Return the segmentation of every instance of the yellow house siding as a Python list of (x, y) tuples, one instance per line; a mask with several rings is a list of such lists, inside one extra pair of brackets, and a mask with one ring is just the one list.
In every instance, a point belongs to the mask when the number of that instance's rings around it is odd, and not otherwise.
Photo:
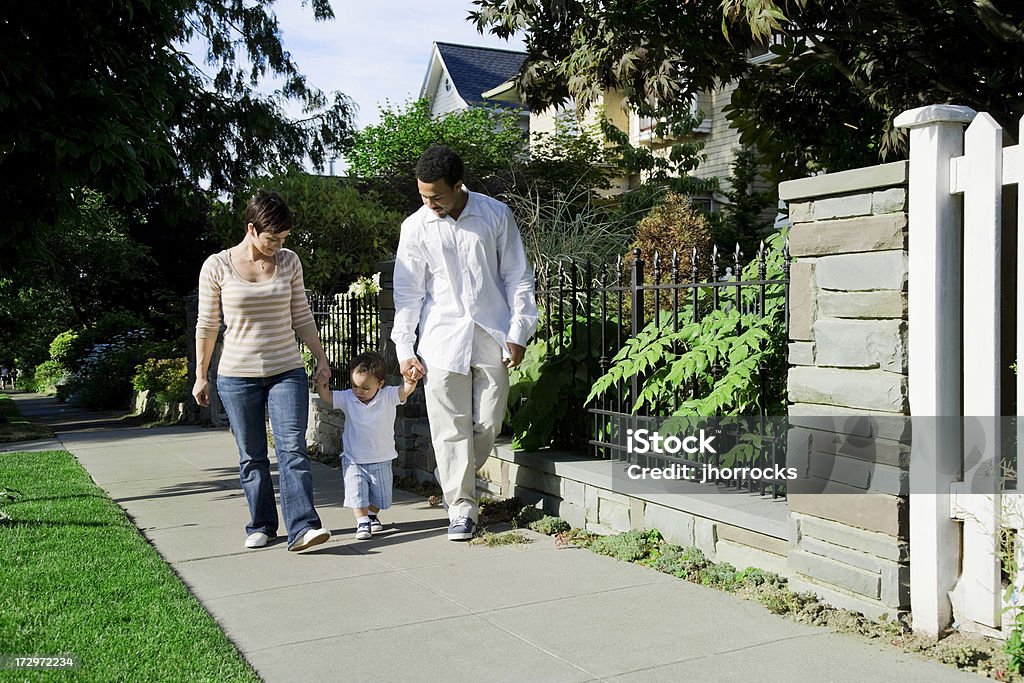
[(556, 119), (566, 111), (565, 107), (550, 107), (540, 112), (530, 112), (529, 123), (529, 140), (531, 147), (537, 143), (541, 134), (551, 134), (555, 132), (556, 128)]
[[(717, 202), (723, 201), (722, 192), (730, 189), (727, 178), (731, 174), (735, 153), (740, 147), (738, 132), (729, 126), (724, 111), (736, 87), (736, 83), (731, 83), (718, 90), (701, 92), (697, 98), (697, 108), (705, 114), (701, 128), (707, 132), (696, 132), (695, 136), (704, 142), (703, 152), (705, 159), (692, 174), (703, 179), (718, 178), (720, 191), (714, 194)], [(639, 119), (635, 113), (623, 107), (624, 97), (622, 91), (607, 91), (603, 97), (584, 113), (581, 123), (584, 127), (594, 125), (601, 110), (611, 123), (628, 134), (632, 144), (649, 148), (658, 156), (667, 156), (670, 151), (671, 141), (640, 139)], [(536, 142), (536, 133), (553, 131), (556, 116), (565, 110), (551, 108), (540, 113), (531, 113), (530, 122), (531, 143)], [(614, 194), (636, 186), (640, 181), (639, 175), (612, 179), (612, 187), (609, 194)], [(766, 183), (757, 183), (754, 189), (767, 189)]]
[(711, 119), (711, 131), (705, 138), (705, 146), (703, 151), (707, 160), (699, 166), (695, 173), (698, 177), (705, 178), (717, 177), (721, 179), (721, 189), (727, 189), (726, 177), (730, 175), (735, 151), (739, 148), (739, 133), (730, 127), (723, 110), (728, 103), (736, 84), (728, 84), (724, 88), (705, 94), (702, 106), (708, 107), (706, 111)]

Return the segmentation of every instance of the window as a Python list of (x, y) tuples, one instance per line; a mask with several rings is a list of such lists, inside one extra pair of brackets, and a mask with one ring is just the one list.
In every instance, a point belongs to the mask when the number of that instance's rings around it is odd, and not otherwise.
[[(650, 140), (655, 139), (655, 129), (658, 124), (668, 120), (664, 118), (658, 119), (650, 117), (639, 117), (639, 136), (641, 140)], [(694, 132), (701, 133), (711, 133), (711, 118), (706, 113), (700, 123), (694, 128)], [(693, 94), (691, 104), (691, 112), (697, 113), (699, 111), (698, 106), (698, 96)], [(663, 136), (662, 139), (669, 139), (673, 136), (669, 134)]]

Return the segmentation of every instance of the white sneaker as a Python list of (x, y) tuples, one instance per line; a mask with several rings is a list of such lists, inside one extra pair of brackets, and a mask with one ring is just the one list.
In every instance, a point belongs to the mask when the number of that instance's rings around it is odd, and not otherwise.
[(296, 541), (293, 545), (288, 548), (289, 551), (300, 551), (321, 544), (331, 538), (330, 532), (323, 528), (318, 529), (310, 529), (305, 532), (300, 539)]
[(247, 537), (245, 543), (245, 547), (250, 549), (264, 547), (269, 542), (270, 538), (266, 533), (260, 532), (254, 532)]

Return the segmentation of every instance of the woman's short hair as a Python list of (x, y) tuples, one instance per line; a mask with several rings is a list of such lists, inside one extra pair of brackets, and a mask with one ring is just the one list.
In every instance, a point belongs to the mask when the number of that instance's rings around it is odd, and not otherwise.
[(386, 381), (386, 367), (384, 359), (380, 354), (370, 351), (358, 355), (351, 360), (349, 364), (350, 374), (357, 372), (365, 374), (371, 375), (380, 381)]
[(276, 234), (291, 230), (293, 226), (292, 215), (283, 199), (278, 193), (260, 188), (246, 206), (244, 219), (247, 224), (252, 223), (257, 234), (265, 232)]
[(432, 183), (443, 178), (450, 187), (454, 187), (456, 182), (464, 180), (464, 164), (459, 155), (449, 147), (444, 145), (434, 145), (427, 148), (418, 160), (415, 171), (418, 180), (428, 183)]

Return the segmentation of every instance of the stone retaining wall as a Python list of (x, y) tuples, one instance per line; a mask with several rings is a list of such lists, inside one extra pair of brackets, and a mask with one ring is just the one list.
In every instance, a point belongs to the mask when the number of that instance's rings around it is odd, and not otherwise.
[(779, 195), (790, 205), (792, 271), (788, 390), (791, 403), (787, 463), (827, 484), (826, 493), (791, 493), (788, 498), (793, 535), (786, 563), (797, 587), (813, 590), (831, 603), (869, 613), (909, 609), (908, 509), (907, 505), (909, 450), (907, 366), (907, 225), (906, 161), (783, 183)]

